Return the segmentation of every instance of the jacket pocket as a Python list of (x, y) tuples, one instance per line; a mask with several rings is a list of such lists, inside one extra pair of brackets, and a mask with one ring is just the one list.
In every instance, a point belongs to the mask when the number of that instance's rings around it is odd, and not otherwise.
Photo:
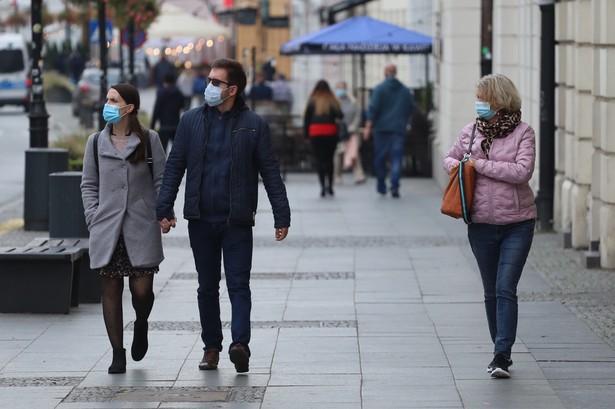
[(98, 207), (87, 217), (87, 223), (88, 229), (97, 222), (100, 212), (100, 206), (96, 206)]
[(234, 157), (238, 156), (241, 157), (248, 152), (252, 151), (256, 144), (256, 139), (257, 131), (253, 128), (249, 128), (243, 127), (241, 128), (237, 128), (232, 131), (231, 138), (232, 149), (237, 152), (232, 156)]

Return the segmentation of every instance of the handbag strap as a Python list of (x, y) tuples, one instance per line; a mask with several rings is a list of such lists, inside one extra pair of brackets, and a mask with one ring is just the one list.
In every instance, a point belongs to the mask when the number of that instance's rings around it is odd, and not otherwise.
[(469, 159), (471, 155), (471, 151), (475, 135), (476, 129), (476, 124), (475, 122), (472, 132), (468, 147), (460, 164), (458, 175), (458, 180), (460, 191), (461, 196), (462, 216), (463, 219), (466, 224), (470, 224), (471, 222), (469, 209), (466, 206), (464, 172), (463, 168), (465, 164)]
[(464, 155), (464, 159), (468, 160), (470, 156), (476, 131), (476, 126), (477, 128), (476, 122), (473, 127), (473, 128), (470, 140), (468, 146), (468, 147)]

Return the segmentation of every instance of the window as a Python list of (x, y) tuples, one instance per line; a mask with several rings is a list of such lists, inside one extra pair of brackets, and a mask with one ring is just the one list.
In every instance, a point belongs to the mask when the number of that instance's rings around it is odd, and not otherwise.
[(0, 73), (5, 74), (19, 72), (25, 69), (24, 63), (24, 59), (23, 55), (22, 50), (18, 49), (4, 49), (0, 51)]

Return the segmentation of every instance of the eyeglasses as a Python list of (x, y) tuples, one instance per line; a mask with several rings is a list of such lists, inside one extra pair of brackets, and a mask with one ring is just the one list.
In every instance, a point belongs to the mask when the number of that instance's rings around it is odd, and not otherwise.
[(208, 77), (207, 80), (208, 85), (210, 83), (217, 87), (218, 86), (222, 83), (225, 84), (229, 87), (233, 85), (229, 83), (218, 79)]

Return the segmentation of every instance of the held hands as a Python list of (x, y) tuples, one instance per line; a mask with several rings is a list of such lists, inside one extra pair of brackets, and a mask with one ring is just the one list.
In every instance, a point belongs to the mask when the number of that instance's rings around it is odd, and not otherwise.
[(365, 127), (363, 131), (363, 139), (364, 141), (368, 141), (370, 137), (370, 132), (371, 130), (367, 127)]
[(165, 234), (169, 232), (171, 228), (175, 228), (177, 219), (175, 217), (170, 221), (165, 218), (163, 220), (159, 221), (159, 224), (161, 228), (161, 232)]
[(276, 228), (275, 231), (275, 240), (277, 241), (281, 241), (285, 239), (288, 234), (289, 227), (283, 227), (281, 228)]

